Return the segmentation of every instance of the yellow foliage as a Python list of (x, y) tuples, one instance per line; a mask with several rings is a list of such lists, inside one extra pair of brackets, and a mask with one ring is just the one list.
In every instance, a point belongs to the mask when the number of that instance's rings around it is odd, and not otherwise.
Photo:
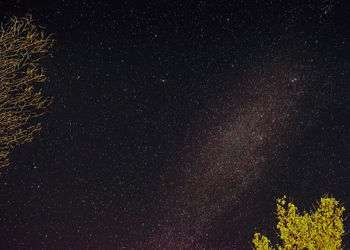
[[(342, 213), (346, 210), (333, 198), (322, 197), (318, 209), (313, 213), (309, 214), (304, 212), (303, 216), (299, 215), (296, 206), (290, 203), (286, 206), (285, 196), (281, 199), (277, 199), (277, 217), (279, 220), (277, 227), (280, 232), (280, 237), (284, 242), (283, 247), (277, 245), (277, 249), (282, 250), (282, 249), (289, 250), (309, 249), (310, 250), (323, 249), (336, 250), (341, 249), (342, 237), (344, 233)], [(268, 238), (255, 232), (253, 242), (255, 249), (262, 250), (266, 250), (273, 249)]]
[(256, 248), (257, 249), (272, 250), (273, 248), (271, 246), (270, 240), (265, 236), (261, 236), (261, 234), (259, 233), (255, 233), (254, 236), (253, 242)]
[(40, 91), (35, 91), (33, 84), (45, 81), (45, 76), (42, 68), (39, 64), (42, 59), (48, 55), (48, 51), (53, 45), (54, 40), (49, 37), (45, 38), (43, 33), (38, 31), (36, 27), (32, 22), (32, 16), (28, 15), (23, 18), (19, 18), (13, 17), (8, 24), (1, 26), (0, 35), (0, 168), (8, 166), (10, 163), (8, 157), (11, 150), (16, 146), (32, 140), (35, 132), (41, 131), (41, 124), (29, 125), (33, 118), (41, 116), (47, 112), (47, 108), (52, 102), (54, 98), (43, 98)]

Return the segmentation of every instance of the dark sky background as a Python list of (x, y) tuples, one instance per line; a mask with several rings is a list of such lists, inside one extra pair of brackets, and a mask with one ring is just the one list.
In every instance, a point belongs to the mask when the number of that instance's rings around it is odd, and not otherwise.
[[(0, 249), (251, 249), (254, 232), (261, 232), (277, 243), (276, 199), (285, 195), (301, 210), (309, 211), (324, 194), (332, 195), (350, 210), (350, 74), (350, 4), (343, 1), (254, 1), (88, 1), (49, 0), (41, 3), (17, 0), (0, 2), (0, 21), (5, 23), (13, 16), (22, 17), (28, 12), (47, 35), (52, 33), (56, 43), (52, 53), (54, 57), (43, 62), (48, 81), (42, 85), (45, 94), (55, 98), (48, 114), (41, 118), (43, 129), (32, 142), (16, 148), (10, 155), (11, 166), (0, 176)], [(349, 235), (344, 237), (345, 249), (350, 249)], [(345, 226), (349, 230), (350, 223), (346, 221)]]

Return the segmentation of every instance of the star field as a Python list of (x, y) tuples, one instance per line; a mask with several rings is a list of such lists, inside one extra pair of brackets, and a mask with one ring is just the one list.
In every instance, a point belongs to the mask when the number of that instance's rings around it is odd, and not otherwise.
[[(56, 40), (52, 55), (42, 63), (48, 78), (42, 85), (44, 95), (55, 97), (47, 115), (40, 118), (43, 128), (32, 142), (16, 148), (10, 155), (11, 166), (0, 175), (0, 249), (251, 249), (254, 232), (262, 232), (277, 243), (275, 209), (275, 200), (286, 194), (302, 210), (309, 210), (323, 194), (329, 193), (350, 209), (349, 127), (350, 101), (349, 83), (350, 6), (346, 1), (334, 0), (292, 2), (288, 1), (150, 1), (75, 1), (57, 0), (42, 3), (19, 1), (0, 1), (1, 22), (6, 23), (10, 17), (32, 14), (34, 22)], [(349, 238), (345, 235), (343, 242), (349, 247)]]

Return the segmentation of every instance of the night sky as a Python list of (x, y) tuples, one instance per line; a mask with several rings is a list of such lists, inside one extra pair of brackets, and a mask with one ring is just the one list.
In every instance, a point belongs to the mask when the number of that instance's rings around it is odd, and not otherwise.
[[(51, 57), (42, 61), (48, 80), (42, 85), (44, 96), (54, 96), (54, 102), (45, 116), (39, 118), (44, 127), (32, 142), (18, 147), (10, 155), (11, 164), (0, 176), (0, 249), (252, 249), (253, 232), (260, 232), (276, 243), (281, 243), (277, 237), (276, 200), (284, 195), (302, 211), (309, 211), (324, 194), (330, 194), (345, 205), (347, 216), (350, 206), (350, 5), (344, 1), (266, 1), (88, 1), (51, 0), (41, 3), (17, 0), (0, 2), (0, 21), (5, 23), (13, 16), (21, 17), (28, 13), (47, 35), (52, 34), (56, 42)], [(344, 249), (350, 249), (349, 235), (343, 238)], [(350, 223), (347, 219), (344, 226), (349, 232)]]

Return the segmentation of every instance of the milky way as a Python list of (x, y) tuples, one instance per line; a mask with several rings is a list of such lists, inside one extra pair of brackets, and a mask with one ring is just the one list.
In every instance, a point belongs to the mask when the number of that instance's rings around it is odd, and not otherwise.
[(305, 97), (306, 83), (300, 73), (289, 63), (283, 63), (279, 62), (248, 73), (243, 77), (240, 83), (235, 85), (231, 103), (222, 104), (221, 116), (215, 118), (207, 117), (211, 125), (205, 128), (198, 125), (198, 133), (191, 138), (192, 142), (187, 157), (188, 161), (183, 175), (176, 180), (176, 187), (169, 194), (164, 203), (162, 214), (158, 224), (158, 228), (154, 230), (152, 239), (154, 247), (165, 248), (186, 248), (199, 247), (210, 230), (216, 219), (220, 218), (227, 209), (240, 205), (239, 196), (248, 190), (253, 183), (260, 177), (273, 161), (279, 157), (283, 150), (282, 144), (287, 143), (288, 139), (295, 134), (295, 123), (299, 121), (303, 101)]

